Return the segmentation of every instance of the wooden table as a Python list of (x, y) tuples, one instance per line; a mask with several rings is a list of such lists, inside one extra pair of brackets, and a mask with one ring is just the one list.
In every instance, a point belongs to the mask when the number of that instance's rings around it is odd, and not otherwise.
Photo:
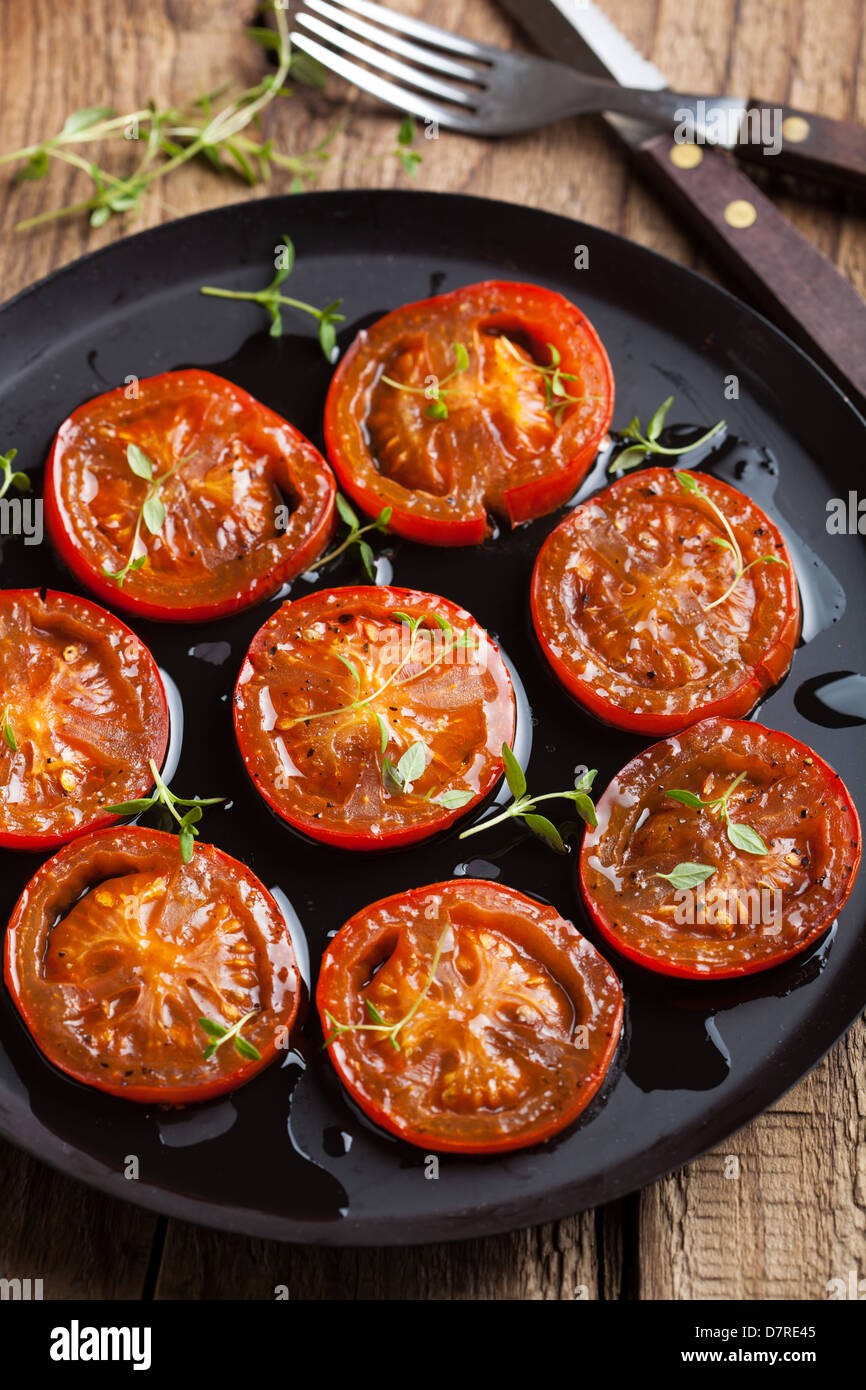
[[(770, 1112), (690, 1167), (621, 1202), (551, 1225), (495, 1239), (397, 1250), (313, 1250), (231, 1236), (159, 1218), (80, 1186), (0, 1143), (2, 1205), (0, 1275), (44, 1278), (45, 1298), (271, 1299), (276, 1285), (287, 1285), (292, 1298), (823, 1299), (828, 1279), (864, 1273), (866, 1213), (866, 1033), (861, 1019), (824, 1062)], [(263, 54), (241, 36), (252, 7), (248, 0), (32, 0), (0, 9), (0, 151), (15, 149), (58, 129), (70, 110), (101, 103), (126, 111), (151, 96), (164, 103), (228, 80), (255, 81)], [(866, 119), (865, 81), (866, 45), (861, 0), (609, 0), (602, 5), (639, 48), (654, 58), (678, 89), (749, 92), (833, 116)], [(588, 118), (494, 145), (444, 134), (425, 142), (417, 186), (504, 198), (572, 215), (624, 234), (712, 276), (714, 269), (629, 168), (599, 124)], [(338, 115), (349, 117), (321, 181), (321, 187), (408, 184), (393, 154), (396, 119), (334, 80), (325, 94), (305, 93), (268, 114), (268, 129), (282, 149), (305, 149), (321, 139)], [(55, 222), (30, 233), (13, 233), (17, 220), (82, 196), (80, 177), (72, 169), (20, 188), (0, 178), (3, 297), (122, 232), (116, 224), (93, 232), (83, 220)], [(798, 202), (775, 193), (785, 212), (863, 290), (866, 285), (866, 226), (837, 199)], [(397, 7), (490, 42), (520, 45), (519, 37), (488, 0), (395, 0)], [(238, 184), (191, 166), (168, 182), (165, 198), (128, 230), (246, 196)]]

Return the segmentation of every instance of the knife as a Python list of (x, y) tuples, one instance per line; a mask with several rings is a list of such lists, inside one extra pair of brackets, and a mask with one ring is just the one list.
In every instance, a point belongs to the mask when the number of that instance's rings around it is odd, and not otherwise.
[[(602, 119), (628, 148), (639, 167), (690, 221), (715, 253), (738, 278), (758, 306), (824, 368), (861, 412), (866, 414), (866, 304), (848, 280), (782, 214), (733, 160), (708, 145), (678, 144), (649, 124), (607, 112)], [(662, 90), (668, 83), (655, 65), (642, 57), (591, 0), (500, 0), (501, 5), (545, 54), (589, 73), (613, 78), (620, 84)]]

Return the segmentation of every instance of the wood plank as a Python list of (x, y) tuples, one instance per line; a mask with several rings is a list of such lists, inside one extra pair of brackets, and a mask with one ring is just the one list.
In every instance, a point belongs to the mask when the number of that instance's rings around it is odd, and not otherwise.
[(3, 1215), (0, 1224), (0, 1278), (42, 1280), (45, 1300), (83, 1299), (140, 1299), (145, 1288), (157, 1217), (123, 1202), (93, 1191), (38, 1162), (0, 1140), (0, 1190), (3, 1194)]
[(490, 1239), (402, 1248), (312, 1249), (221, 1234), (178, 1222), (171, 1222), (156, 1293), (157, 1298), (207, 1299), (378, 1300), (567, 1300), (599, 1298), (600, 1288), (594, 1213), (589, 1213), (556, 1223)]

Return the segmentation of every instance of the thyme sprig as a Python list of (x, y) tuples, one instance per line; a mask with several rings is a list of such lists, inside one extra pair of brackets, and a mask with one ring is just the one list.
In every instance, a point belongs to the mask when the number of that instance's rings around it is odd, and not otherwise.
[(364, 1001), (365, 1009), (372, 1022), (361, 1024), (342, 1024), (328, 1010), (324, 1012), (332, 1031), (325, 1040), (324, 1047), (328, 1047), (340, 1036), (346, 1033), (357, 1031), (369, 1031), (383, 1034), (397, 1051), (401, 1050), (397, 1035), (412, 1019), (429, 991), (434, 979), (441, 957), (446, 937), (451, 925), (449, 920), (439, 936), (430, 969), (424, 985), (406, 1014), (394, 1024), (388, 1024), (375, 1004), (368, 997)]
[[(276, 30), (254, 30), (249, 36), (276, 51), (276, 70), (216, 107), (227, 88), (199, 95), (195, 100), (161, 109), (154, 102), (122, 114), (102, 105), (73, 112), (56, 135), (0, 157), (0, 163), (23, 163), (15, 178), (17, 182), (40, 180), (57, 161), (86, 173), (94, 188), (90, 196), (79, 202), (21, 221), (19, 231), (59, 217), (88, 212), (91, 226), (100, 227), (113, 216), (140, 211), (144, 196), (181, 166), (201, 156), (215, 169), (254, 184), (268, 180), (272, 166), (286, 170), (302, 181), (314, 177), (319, 163), (328, 157), (323, 145), (302, 156), (283, 155), (274, 149), (273, 141), (252, 138), (247, 131), (258, 123), (265, 109), (278, 96), (291, 95), (285, 84), (291, 73), (301, 81), (320, 83), (319, 72), (306, 56), (291, 52), (287, 12), (281, 5), (274, 5)], [(116, 139), (145, 143), (142, 157), (128, 175), (118, 176), (86, 157), (87, 147), (93, 143)]]
[[(413, 785), (423, 774), (426, 769), (429, 749), (423, 740), (416, 741), (403, 753), (396, 764), (388, 757), (386, 752), (390, 738), (388, 726), (382, 715), (376, 714), (380, 732), (380, 749), (382, 756), (382, 779), (386, 789), (394, 789), (401, 794), (412, 796)], [(459, 809), (473, 799), (475, 794), (471, 789), (449, 788), (437, 792), (431, 787), (419, 800), (432, 802), (450, 810)]]
[(709, 612), (727, 599), (748, 570), (760, 563), (770, 563), (782, 565), (787, 568), (787, 562), (773, 553), (764, 554), (745, 564), (737, 538), (725, 514), (691, 474), (675, 470), (675, 476), (682, 489), (688, 494), (699, 497), (711, 510), (721, 524), (726, 533), (725, 537), (712, 537), (712, 543), (718, 547), (728, 549), (734, 556), (736, 570), (734, 578), (723, 594), (708, 605), (701, 605), (705, 612)]
[(348, 533), (337, 547), (316, 561), (312, 569), (319, 570), (342, 554), (351, 547), (357, 545), (361, 561), (368, 577), (375, 583), (375, 556), (370, 544), (363, 538), (370, 532), (386, 533), (393, 509), (390, 505), (383, 508), (374, 520), (362, 527), (359, 517), (343, 495), (338, 492), (336, 496), (336, 507), (342, 521), (348, 528)]
[(360, 673), (352, 662), (340, 653), (334, 653), (352, 675), (356, 692), (355, 698), (346, 705), (322, 711), (316, 711), (298, 716), (282, 727), (290, 728), (318, 719), (333, 717), (363, 709), (373, 703), (387, 690), (394, 685), (400, 675), (410, 664), (416, 651), (418, 634), (424, 620), (431, 626), (435, 625), (446, 635), (441, 650), (433, 659), (407, 680), (416, 680), (436, 667), (456, 648), (467, 645), (471, 635), (465, 631), (455, 633), (450, 622), (436, 614), (422, 614), (415, 617), (401, 611), (395, 611), (390, 616), (409, 627), (410, 637), (407, 652), (388, 678), (370, 694), (362, 697)]
[(718, 815), (724, 822), (728, 840), (736, 848), (754, 855), (768, 855), (770, 851), (764, 840), (753, 827), (746, 824), (733, 823), (730, 818), (729, 801), (732, 794), (747, 775), (743, 770), (720, 796), (704, 800), (688, 790), (678, 789), (667, 790), (665, 794), (672, 799), (684, 805), (697, 809), (705, 809)]
[(464, 839), (511, 818), (522, 819), (529, 829), (558, 853), (567, 853), (561, 831), (546, 817), (535, 812), (537, 805), (552, 799), (563, 799), (571, 801), (583, 821), (592, 828), (597, 825), (596, 810), (589, 793), (597, 774), (596, 770), (588, 770), (579, 776), (573, 789), (539, 795), (528, 795), (525, 775), (511, 748), (503, 742), (502, 749), (506, 780), (514, 800), (504, 811), (461, 832), (459, 839)]
[(675, 447), (662, 445), (659, 440), (667, 416), (675, 397), (669, 396), (653, 413), (644, 435), (637, 416), (633, 417), (629, 425), (619, 433), (620, 439), (637, 441), (613, 457), (608, 469), (609, 473), (621, 473), (641, 465), (648, 454), (673, 457), (685, 454), (706, 443), (725, 427), (725, 420), (720, 420), (697, 439), (685, 445)]
[(233, 1039), (236, 1052), (243, 1057), (254, 1060), (261, 1060), (261, 1054), (255, 1046), (241, 1035), (241, 1030), (260, 1010), (254, 1008), (229, 1028), (218, 1021), (199, 1017), (199, 1025), (212, 1040), (204, 1050), (202, 1055), (204, 1060), (210, 1060), (215, 1054), (219, 1047)]
[[(184, 863), (190, 862), (194, 847), (194, 838), (198, 837), (198, 822), (202, 819), (203, 807), (224, 803), (225, 797), (184, 799), (175, 795), (164, 781), (152, 757), (148, 764), (156, 788), (152, 796), (104, 807), (108, 813), (123, 816), (140, 814), (159, 804), (163, 805), (178, 824), (181, 856)], [(178, 811), (177, 806), (189, 808), (182, 816)]]
[(12, 464), (18, 453), (17, 449), (12, 448), (5, 455), (0, 453), (0, 469), (2, 469), (2, 480), (0, 480), (0, 500), (4, 497), (11, 486), (20, 491), (27, 491), (30, 486), (30, 479), (26, 473), (13, 471)]
[(432, 375), (427, 378), (424, 386), (416, 386), (401, 382), (383, 374), (378, 380), (393, 388), (405, 392), (424, 396), (430, 403), (424, 411), (426, 418), (433, 420), (444, 420), (448, 418), (448, 410), (446, 397), (450, 394), (448, 384), (457, 376), (468, 369), (469, 363), (469, 355), (465, 346), (459, 342), (452, 345), (456, 365), (447, 375), (441, 378)]
[(147, 481), (149, 485), (145, 496), (139, 508), (128, 557), (123, 567), (115, 573), (105, 565), (101, 569), (105, 576), (115, 580), (120, 588), (129, 573), (141, 570), (147, 559), (147, 552), (135, 557), (141, 537), (142, 523), (152, 535), (158, 535), (162, 530), (167, 514), (160, 494), (163, 486), (193, 455), (184, 456), (162, 474), (157, 476), (154, 461), (136, 444), (128, 444), (126, 451), (127, 464), (134, 475)]
[(336, 350), (336, 325), (345, 320), (345, 315), (339, 312), (343, 299), (338, 298), (322, 309), (303, 301), (282, 294), (279, 289), (292, 271), (295, 261), (295, 248), (289, 236), (284, 233), (282, 237), (283, 246), (278, 249), (276, 261), (276, 272), (272, 280), (262, 291), (234, 291), (215, 286), (203, 286), (199, 293), (212, 297), (258, 303), (266, 310), (271, 320), (269, 332), (271, 337), (280, 337), (284, 331), (282, 313), (284, 306), (310, 315), (317, 321), (319, 342), (324, 355), (329, 362), (334, 362)]
[(560, 427), (566, 411), (570, 405), (580, 403), (588, 399), (600, 399), (597, 395), (586, 393), (579, 395), (571, 395), (564, 384), (566, 382), (575, 382), (581, 379), (577, 376), (561, 370), (561, 353), (552, 343), (546, 343), (550, 356), (550, 363), (544, 366), (524, 357), (511, 340), (506, 337), (505, 341), (508, 348), (519, 362), (529, 365), (542, 376), (545, 393), (545, 408), (553, 412), (555, 426)]

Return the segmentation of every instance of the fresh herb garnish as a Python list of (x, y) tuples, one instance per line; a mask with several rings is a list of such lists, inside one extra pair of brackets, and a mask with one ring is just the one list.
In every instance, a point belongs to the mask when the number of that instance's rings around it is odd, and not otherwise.
[[(197, 823), (202, 819), (202, 807), (221, 803), (226, 799), (220, 797), (204, 799), (200, 798), (186, 799), (176, 796), (164, 782), (154, 761), (150, 759), (148, 764), (156, 789), (153, 796), (108, 806), (104, 809), (109, 813), (123, 816), (140, 814), (159, 804), (165, 806), (178, 825), (181, 856), (184, 863), (188, 863), (192, 857), (194, 837), (198, 837)], [(190, 808), (182, 815), (177, 812), (177, 806)]]
[(254, 1008), (229, 1028), (218, 1021), (199, 1017), (199, 1025), (213, 1041), (205, 1049), (202, 1055), (204, 1060), (209, 1060), (224, 1043), (233, 1038), (235, 1050), (243, 1057), (254, 1060), (261, 1060), (261, 1055), (257, 1048), (240, 1034), (240, 1030), (260, 1011)]
[(333, 362), (336, 348), (336, 324), (345, 321), (345, 315), (339, 312), (342, 302), (342, 298), (335, 300), (323, 309), (280, 293), (280, 287), (291, 273), (295, 262), (294, 244), (285, 233), (282, 238), (285, 250), (272, 281), (261, 291), (233, 291), (213, 286), (202, 286), (200, 292), (207, 296), (258, 303), (265, 308), (271, 319), (270, 333), (271, 337), (280, 337), (283, 332), (282, 307), (289, 307), (308, 314), (317, 321), (319, 342), (324, 355), (329, 362)]
[(4, 455), (0, 453), (0, 469), (2, 469), (2, 481), (0, 481), (0, 498), (4, 497), (10, 486), (14, 486), (18, 491), (27, 491), (30, 486), (30, 479), (26, 473), (13, 471), (12, 466), (14, 460), (17, 456), (17, 449), (12, 448)]
[(159, 534), (165, 522), (166, 512), (160, 493), (163, 486), (192, 455), (185, 456), (159, 476), (155, 476), (155, 464), (141, 448), (134, 444), (128, 444), (126, 451), (127, 462), (130, 469), (136, 476), (148, 482), (149, 486), (145, 497), (139, 508), (127, 562), (120, 570), (114, 572), (104, 565), (102, 571), (105, 576), (115, 580), (121, 588), (128, 573), (140, 570), (146, 562), (147, 552), (136, 557), (135, 553), (140, 541), (142, 522), (153, 536)]
[(616, 455), (609, 466), (609, 473), (620, 473), (639, 466), (647, 455), (678, 456), (685, 454), (709, 441), (724, 427), (726, 421), (720, 420), (696, 440), (678, 447), (666, 447), (658, 442), (668, 413), (675, 399), (671, 395), (654, 411), (644, 436), (637, 416), (633, 418), (627, 428), (619, 433), (619, 438), (637, 441)]
[(715, 811), (724, 822), (728, 840), (736, 848), (754, 855), (767, 855), (770, 851), (763, 839), (750, 825), (733, 823), (730, 819), (729, 808), (729, 800), (736, 787), (742, 782), (746, 775), (744, 770), (734, 780), (724, 793), (715, 798), (703, 800), (690, 791), (679, 789), (667, 790), (665, 794), (681, 804), (694, 808)]
[(3, 732), (4, 740), (11, 752), (17, 753), (18, 749), (17, 742), (14, 730), (10, 721), (10, 712), (8, 704), (3, 715)]
[[(307, 153), (290, 156), (275, 150), (273, 140), (253, 139), (248, 130), (257, 126), (266, 107), (278, 96), (289, 96), (288, 77), (319, 86), (323, 80), (323, 69), (306, 55), (291, 52), (287, 11), (281, 3), (274, 4), (276, 29), (258, 28), (246, 31), (253, 40), (276, 52), (276, 70), (214, 109), (227, 87), (175, 106), (159, 107), (154, 102), (120, 115), (110, 107), (91, 107), (71, 113), (57, 135), (0, 157), (0, 164), (24, 161), (15, 182), (40, 180), (56, 161), (81, 171), (90, 179), (94, 191), (85, 200), (21, 221), (17, 231), (57, 218), (88, 212), (91, 226), (100, 227), (113, 216), (140, 212), (144, 197), (161, 181), (194, 158), (203, 157), (217, 172), (238, 178), (250, 185), (267, 182), (274, 167), (292, 175), (292, 193), (314, 179), (329, 156), (327, 148), (336, 131)], [(140, 160), (127, 176), (118, 176), (78, 152), (78, 148), (105, 141), (145, 144)]]
[(431, 627), (436, 626), (446, 635), (441, 650), (433, 659), (407, 680), (415, 680), (426, 674), (438, 665), (454, 650), (462, 646), (467, 646), (470, 639), (468, 632), (455, 632), (447, 621), (438, 615), (423, 614), (413, 617), (401, 611), (395, 611), (390, 616), (410, 628), (410, 640), (406, 654), (385, 681), (371, 693), (362, 697), (360, 693), (360, 678), (356, 668), (347, 658), (335, 653), (352, 674), (356, 685), (356, 697), (344, 706), (300, 715), (279, 727), (291, 728), (298, 724), (306, 724), (313, 720), (337, 716), (366, 708), (395, 683), (400, 675), (411, 662), (416, 651), (418, 635), (421, 625), (425, 620)]
[[(376, 714), (380, 732), (380, 750), (382, 754), (382, 778), (386, 789), (392, 788), (404, 795), (412, 795), (413, 784), (426, 771), (428, 748), (424, 741), (416, 741), (402, 754), (396, 765), (386, 754), (390, 736), (388, 726), (381, 714)], [(458, 809), (474, 798), (476, 792), (467, 788), (447, 788), (437, 793), (432, 787), (419, 799), (437, 804), (448, 810)]]
[(695, 888), (703, 883), (716, 872), (716, 867), (688, 861), (684, 861), (676, 865), (670, 874), (658, 873), (653, 876), (665, 880), (678, 890), (687, 890)]
[(413, 783), (424, 774), (427, 764), (427, 745), (422, 741), (415, 741), (402, 755), (396, 765), (387, 756), (383, 756), (382, 771), (387, 786), (389, 780), (402, 793), (411, 795)]
[(787, 562), (772, 553), (763, 554), (745, 565), (740, 547), (735, 534), (726, 516), (691, 474), (675, 470), (674, 475), (685, 492), (698, 497), (708, 506), (720, 522), (726, 533), (726, 537), (713, 537), (711, 543), (721, 548), (727, 549), (733, 554), (736, 567), (735, 577), (722, 595), (711, 603), (702, 607), (708, 612), (725, 601), (748, 570), (760, 563), (772, 563), (781, 565), (787, 568)]
[(349, 529), (347, 535), (337, 547), (315, 562), (313, 569), (318, 570), (335, 559), (350, 547), (357, 545), (362, 564), (369, 578), (375, 583), (374, 553), (368, 542), (363, 537), (371, 531), (387, 532), (393, 509), (390, 505), (384, 508), (373, 521), (362, 527), (358, 516), (342, 494), (336, 493), (336, 507), (341, 519)]
[(467, 370), (469, 363), (469, 355), (463, 343), (454, 343), (453, 348), (456, 366), (443, 378), (431, 376), (424, 386), (415, 386), (400, 382), (386, 375), (379, 377), (380, 381), (398, 390), (426, 397), (430, 403), (424, 411), (426, 418), (433, 420), (443, 420), (448, 418), (448, 409), (445, 397), (449, 394), (448, 385), (457, 375)]
[(528, 795), (525, 775), (511, 748), (503, 742), (502, 751), (507, 784), (515, 799), (504, 811), (462, 832), (459, 838), (464, 839), (485, 830), (510, 818), (522, 819), (529, 829), (559, 853), (564, 854), (566, 850), (561, 832), (547, 817), (535, 813), (535, 806), (552, 799), (564, 799), (572, 801), (583, 822), (592, 827), (597, 825), (596, 809), (589, 794), (596, 775), (596, 770), (587, 770), (577, 779), (574, 789), (535, 796)]
[(398, 129), (396, 154), (404, 170), (410, 177), (414, 177), (418, 166), (422, 160), (422, 155), (411, 148), (415, 135), (415, 123), (412, 115), (408, 115), (403, 118)]
[(450, 922), (447, 922), (438, 939), (429, 973), (426, 982), (409, 1010), (398, 1022), (393, 1025), (386, 1023), (379, 1009), (368, 999), (364, 1000), (365, 1010), (373, 1022), (361, 1024), (341, 1024), (330, 1012), (325, 1011), (326, 1017), (333, 1030), (325, 1040), (325, 1049), (338, 1037), (348, 1032), (361, 1031), (377, 1032), (386, 1036), (395, 1050), (401, 1051), (398, 1034), (414, 1016), (429, 991), (436, 973), (446, 937), (450, 929)]
[(563, 383), (579, 381), (579, 376), (561, 371), (561, 353), (551, 342), (546, 345), (550, 355), (550, 361), (547, 366), (543, 366), (522, 355), (512, 341), (505, 336), (507, 347), (520, 362), (530, 366), (542, 376), (545, 392), (545, 407), (554, 413), (554, 423), (558, 428), (562, 423), (565, 412), (570, 405), (580, 403), (588, 399), (599, 399), (596, 395), (571, 395)]

